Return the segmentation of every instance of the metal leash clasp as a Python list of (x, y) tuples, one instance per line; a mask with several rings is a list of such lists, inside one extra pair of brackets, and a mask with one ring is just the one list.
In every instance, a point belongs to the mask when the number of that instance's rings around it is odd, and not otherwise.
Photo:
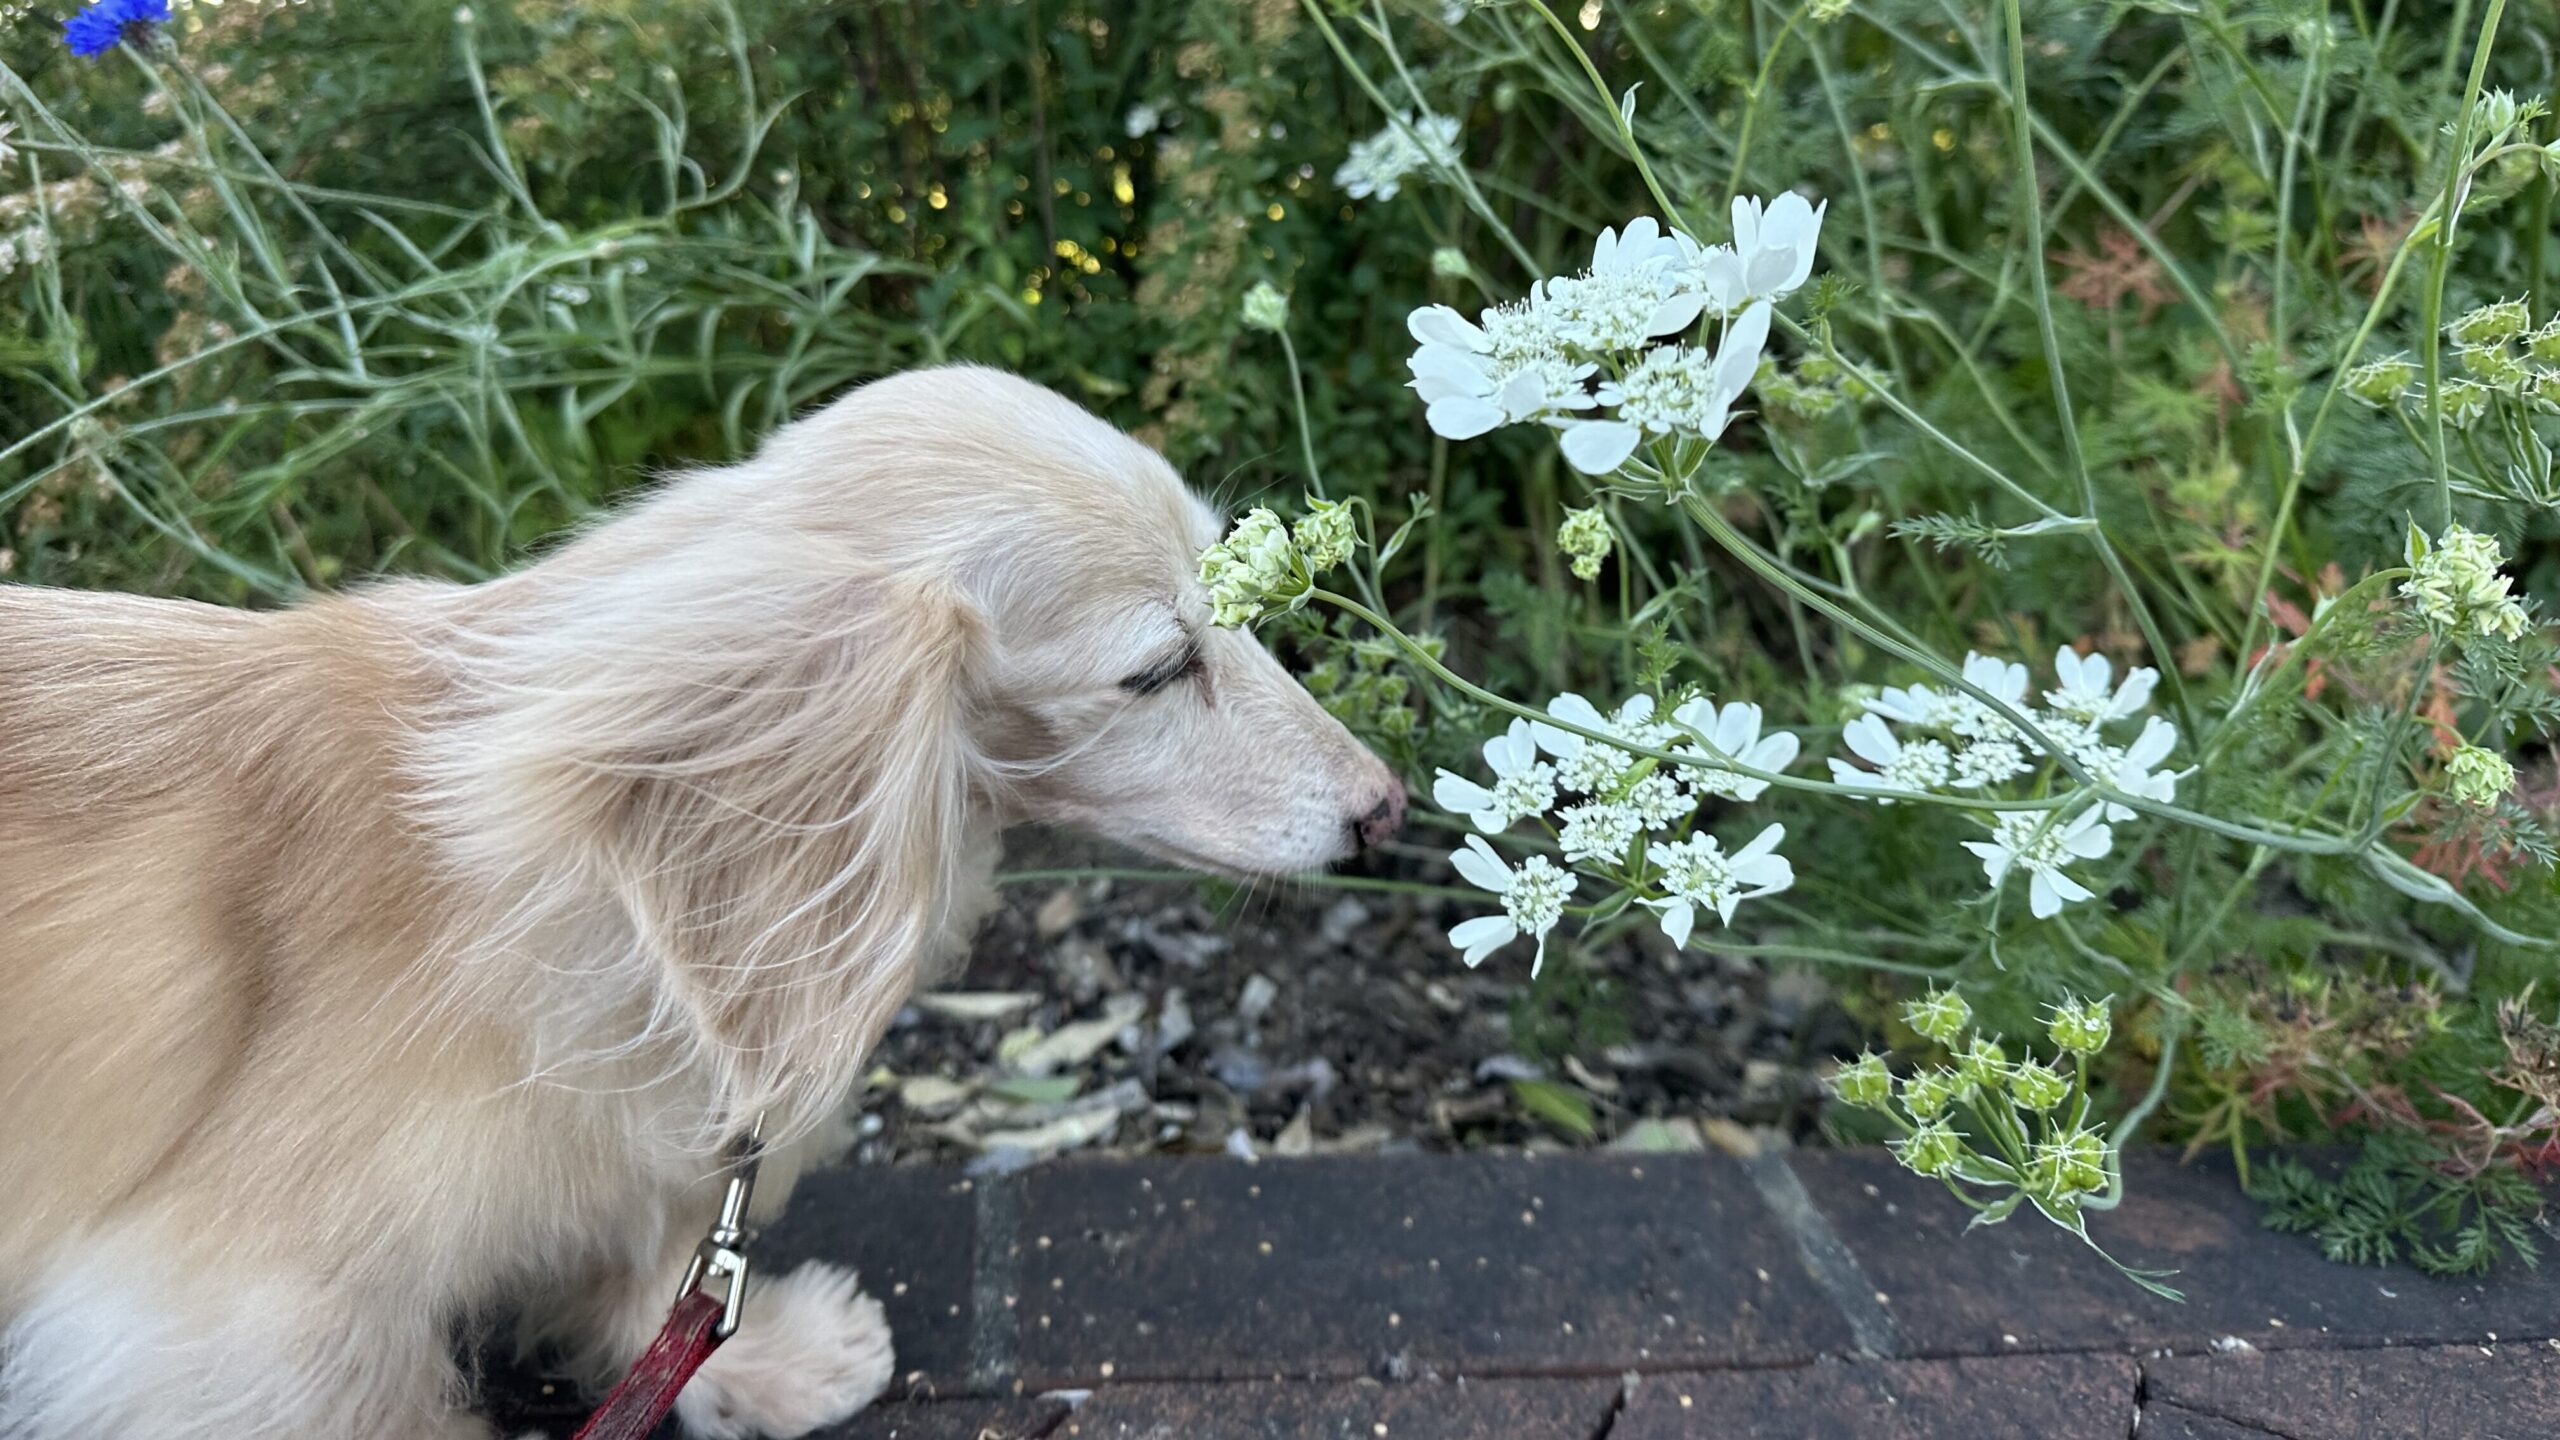
[(678, 1303), (717, 1277), (725, 1283), (721, 1316), (711, 1332), (715, 1339), (726, 1340), (737, 1330), (750, 1268), (746, 1248), (754, 1233), (745, 1224), (760, 1161), (763, 1117), (760, 1113), (746, 1136), (729, 1149), (731, 1172), (717, 1219), (699, 1243), (679, 1288)]

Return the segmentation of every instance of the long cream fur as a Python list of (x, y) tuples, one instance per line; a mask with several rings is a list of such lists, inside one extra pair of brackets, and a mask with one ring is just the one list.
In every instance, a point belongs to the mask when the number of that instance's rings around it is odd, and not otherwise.
[[(716, 1198), (718, 1146), (760, 1112), (780, 1142), (777, 1181), (822, 1141), (881, 1029), (926, 969), (958, 949), (982, 905), (998, 830), (1022, 819), (1081, 825), (1171, 860), (1249, 875), (1319, 868), (1393, 826), (1403, 807), (1396, 783), (1247, 637), (1211, 629), (1190, 560), (1219, 527), (1159, 458), (1053, 394), (994, 371), (953, 367), (876, 382), (776, 434), (750, 462), (684, 475), (521, 572), (478, 587), (399, 581), (266, 614), (117, 596), (0, 587), (0, 1244), (0, 1440), (485, 1436), (448, 1355), (456, 1328), (514, 1309), (603, 1377), (645, 1344)], [(748, 1325), (686, 1394), (695, 1433), (796, 1435), (868, 1403), (891, 1365), (880, 1312), (841, 1272), (815, 1266), (752, 1292)]]

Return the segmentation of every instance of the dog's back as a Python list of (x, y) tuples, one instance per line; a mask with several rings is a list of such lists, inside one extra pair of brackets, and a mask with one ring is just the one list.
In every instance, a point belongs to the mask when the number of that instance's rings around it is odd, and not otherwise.
[(277, 943), (276, 916), (312, 913), (289, 894), (362, 877), (366, 847), (384, 842), (391, 679), (361, 640), (359, 615), (330, 607), (271, 614), (113, 595), (0, 586), (0, 1172), (12, 1182), (0, 1218), (0, 1317), (65, 1239), (147, 1186), (232, 1104), (231, 1083), (280, 999), (302, 981), (275, 972), (276, 957), (309, 947)]

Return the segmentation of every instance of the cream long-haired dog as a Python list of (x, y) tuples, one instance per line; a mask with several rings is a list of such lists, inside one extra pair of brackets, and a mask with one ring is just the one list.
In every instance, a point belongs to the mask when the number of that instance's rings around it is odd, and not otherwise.
[[(999, 827), (1023, 820), (1071, 823), (1180, 864), (1247, 876), (1309, 870), (1343, 858), (1401, 822), (1401, 787), (1246, 635), (1211, 628), (1193, 558), (1220, 527), (1159, 457), (1050, 391), (985, 368), (940, 368), (876, 382), (777, 433), (750, 462), (688, 474), (518, 574), (474, 587), (402, 581), (269, 613), (0, 586), (0, 1437), (10, 1440), (483, 1437), (449, 1353), (457, 1326), (516, 1309), (604, 1377), (652, 1337), (718, 1197), (721, 1145), (760, 1113), (781, 1141), (811, 1144), (856, 1084), (866, 1052), (923, 970), (957, 951), (982, 906)], [(744, 1327), (688, 1389), (679, 1414), (703, 1436), (797, 1435), (867, 1404), (891, 1374), (882, 1314), (844, 1271), (813, 1265), (751, 1286)]]

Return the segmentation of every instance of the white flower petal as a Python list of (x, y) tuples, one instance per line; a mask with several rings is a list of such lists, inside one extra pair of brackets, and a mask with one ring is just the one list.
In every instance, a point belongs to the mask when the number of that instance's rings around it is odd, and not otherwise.
[(1472, 969), (1491, 953), (1519, 938), (1519, 931), (1515, 923), (1503, 914), (1472, 918), (1452, 928), (1449, 933), (1449, 941), (1462, 949), (1461, 961)]
[(2105, 857), (2113, 848), (2112, 830), (2108, 825), (2096, 819), (2093, 812), (2090, 823), (2073, 827), (2060, 837), (2064, 848), (2072, 854), (2085, 859), (2095, 859)]
[(1525, 770), (1535, 761), (1536, 748), (1525, 719), (1514, 718), (1504, 732), (1488, 739), (1482, 747), (1482, 753), (1488, 765), (1498, 777), (1506, 778)]
[(1509, 417), (1501, 406), (1483, 399), (1463, 396), (1449, 396), (1430, 402), (1426, 412), (1427, 423), (1433, 432), (1447, 439), (1462, 440), (1476, 438), (1508, 422)]
[(1453, 813), (1471, 815), (1492, 810), (1494, 802), (1492, 792), (1480, 784), (1442, 768), (1437, 773), (1433, 788), (1434, 803), (1444, 810)]
[(1685, 948), (1693, 932), (1695, 917), (1694, 907), (1686, 900), (1675, 900), (1660, 905), (1660, 922), (1663, 933), (1676, 948)]
[(1961, 846), (1983, 860), (1987, 878), (1995, 888), (2005, 876), (2014, 857), (2006, 849), (1989, 842), (1968, 840), (1960, 842)]
[(1850, 722), (1843, 729), (1842, 738), (1853, 754), (1878, 766), (1888, 765), (1901, 752), (1900, 742), (1888, 725), (1875, 714), (1866, 714)]
[(1596, 420), (1568, 424), (1563, 429), (1559, 444), (1565, 457), (1579, 472), (1592, 475), (1605, 475), (1617, 469), (1631, 455), (1642, 435), (1641, 427), (1621, 421)]
[(1479, 353), (1491, 351), (1492, 343), (1484, 331), (1453, 308), (1442, 303), (1415, 309), (1408, 316), (1408, 331), (1417, 341), (1426, 345), (1442, 345)]
[(1505, 893), (1509, 888), (1513, 877), (1510, 869), (1482, 838), (1473, 835), (1466, 837), (1463, 847), (1451, 853), (1450, 860), (1463, 878), (1472, 885), (1497, 895)]

